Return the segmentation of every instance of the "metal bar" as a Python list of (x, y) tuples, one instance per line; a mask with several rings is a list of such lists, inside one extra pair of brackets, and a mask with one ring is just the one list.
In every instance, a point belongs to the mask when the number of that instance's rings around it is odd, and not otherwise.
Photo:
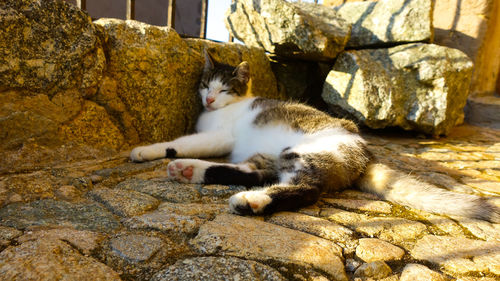
[(127, 20), (131, 20), (135, 19), (135, 0), (126, 0), (126, 18)]
[(208, 6), (208, 0), (201, 0), (201, 8), (200, 27), (200, 38), (206, 39), (207, 25)]
[[(229, 41), (228, 39), (229, 42), (234, 42), (234, 38), (229, 31), (229, 39), (228, 37)], [(231, 4), (232, 6), (235, 2), (235, 0), (231, 0)]]
[(86, 10), (86, 0), (76, 0), (76, 3), (77, 7), (81, 9), (82, 10)]
[(175, 18), (176, 4), (176, 0), (169, 0), (168, 8), (168, 12), (167, 25), (168, 26), (172, 28), (175, 28)]

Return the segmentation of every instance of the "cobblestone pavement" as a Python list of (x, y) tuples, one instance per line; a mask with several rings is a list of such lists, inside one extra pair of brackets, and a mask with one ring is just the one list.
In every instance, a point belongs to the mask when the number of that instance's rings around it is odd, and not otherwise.
[[(165, 169), (168, 159), (139, 164), (129, 163), (125, 153), (111, 158), (62, 164), (56, 167), (5, 175), (0, 177), (0, 276), (5, 280), (236, 280), (500, 280), (500, 225), (456, 217), (447, 217), (410, 209), (380, 200), (372, 195), (353, 190), (327, 195), (315, 205), (295, 212), (284, 212), (266, 217), (244, 217), (228, 214), (227, 203), (229, 196), (245, 189), (238, 186), (179, 184), (165, 180)], [(446, 189), (488, 196), (500, 196), (500, 131), (464, 125), (456, 128), (450, 137), (441, 139), (429, 139), (405, 133), (365, 133), (373, 151), (382, 161)]]

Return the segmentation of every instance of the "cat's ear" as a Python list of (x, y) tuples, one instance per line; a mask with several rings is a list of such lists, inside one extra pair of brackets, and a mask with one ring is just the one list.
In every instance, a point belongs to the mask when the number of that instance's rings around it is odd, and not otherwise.
[(237, 79), (243, 83), (248, 83), (250, 78), (250, 74), (249, 63), (245, 61), (244, 61), (238, 65), (234, 71), (233, 74)]
[(214, 61), (213, 59), (207, 51), (208, 50), (204, 49), (204, 55), (205, 61), (204, 70), (210, 70), (214, 68)]

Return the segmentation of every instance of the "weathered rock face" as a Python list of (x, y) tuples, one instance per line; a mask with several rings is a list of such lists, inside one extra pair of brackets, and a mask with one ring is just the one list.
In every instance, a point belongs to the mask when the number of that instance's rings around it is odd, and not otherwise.
[(311, 6), (306, 3), (300, 4), (293, 4), (280, 0), (268, 0), (260, 1), (241, 0), (234, 2), (226, 15), (226, 26), (232, 35), (242, 41), (248, 46), (264, 48), (267, 52), (285, 56), (292, 56), (315, 60), (332, 60), (344, 47), (349, 37), (350, 26), (331, 9), (320, 5)]
[(418, 43), (399, 46), (387, 49), (382, 49), (351, 51), (343, 53), (339, 56), (323, 87), (322, 97), (334, 109), (341, 108), (369, 127), (374, 128), (381, 128), (393, 126), (398, 126), (408, 130), (412, 129), (425, 133), (435, 135), (448, 134), (453, 127), (462, 122), (464, 117), (463, 110), (468, 94), (468, 85), (471, 77), (472, 63), (468, 57), (460, 51), (435, 45)]
[(88, 95), (95, 93), (105, 64), (105, 59), (100, 39), (97, 35), (98, 31), (87, 14), (73, 6), (61, 1), (1, 1), (0, 6), (0, 28), (2, 32), (0, 36), (0, 88), (14, 88), (52, 95), (59, 91), (67, 89), (78, 89)]
[(52, 238), (53, 239), (41, 239), (25, 242), (18, 246), (11, 246), (0, 253), (0, 271), (6, 280), (55, 280), (59, 279), (68, 280), (121, 280), (118, 274), (110, 268), (94, 259), (83, 255), (66, 243), (60, 240)]
[(100, 19), (94, 23), (102, 27), (108, 38), (105, 48), (108, 52), (108, 62), (105, 83), (97, 96), (97, 101), (113, 114), (123, 128), (131, 124), (140, 138), (130, 131), (128, 137), (136, 137), (137, 141), (141, 140), (151, 142), (168, 140), (187, 133), (193, 128), (197, 115), (200, 109), (197, 94), (197, 84), (203, 64), (200, 56), (193, 56), (191, 51), (186, 44), (175, 31), (167, 27), (157, 27), (134, 21), (125, 21), (113, 19)]
[(261, 280), (277, 280), (275, 281), (287, 280), (276, 270), (263, 264), (253, 261), (249, 261), (232, 257), (201, 257), (182, 260), (155, 275), (152, 280), (158, 281), (179, 280), (250, 280), (254, 281)]
[(352, 28), (351, 35), (346, 47), (358, 48), (363, 47), (390, 45), (412, 42), (427, 41), (431, 40), (433, 34), (432, 27), (432, 17), (431, 0), (383, 0), (374, 2), (354, 2), (341, 5), (333, 8), (343, 19), (352, 24)]
[(347, 280), (343, 265), (341, 248), (327, 240), (303, 233), (253, 219), (231, 215), (224, 214), (217, 216), (214, 220), (203, 225), (196, 238), (192, 240), (193, 246), (204, 254), (228, 254), (240, 257), (261, 260), (272, 260), (281, 262), (285, 264), (306, 265), (313, 266), (329, 274), (332, 280)]
[(483, 241), (464, 238), (428, 235), (417, 241), (414, 249), (412, 249), (411, 254), (415, 259), (424, 260), (441, 265), (445, 270), (454, 274), (464, 274), (476, 272), (488, 273), (500, 275), (500, 242), (494, 241)]
[(277, 92), (277, 84), (264, 51), (257, 48), (250, 48), (237, 44), (212, 43), (205, 40), (181, 39), (173, 29), (152, 26), (133, 21), (110, 20), (102, 19), (93, 24), (87, 15), (66, 2), (50, 1), (11, 1), (0, 5), (0, 25), (5, 31), (0, 36), (0, 128), (0, 157), (4, 162), (0, 167), (0, 172), (36, 169), (63, 161), (82, 158), (107, 157), (119, 150), (141, 142), (153, 142), (169, 140), (191, 132), (201, 108), (197, 92), (199, 80), (204, 63), (202, 52), (205, 47), (223, 63), (236, 64), (244, 60), (249, 61), (252, 71), (252, 91), (266, 97), (285, 98)]

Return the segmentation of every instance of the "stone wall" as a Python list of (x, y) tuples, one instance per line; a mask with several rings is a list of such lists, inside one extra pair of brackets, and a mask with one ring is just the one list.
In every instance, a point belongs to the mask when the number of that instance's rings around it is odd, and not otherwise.
[(253, 72), (251, 90), (267, 97), (284, 98), (283, 94), (278, 94), (277, 83), (271, 70), (269, 60), (262, 49), (247, 47), (232, 43), (215, 43), (199, 39), (183, 39), (171, 28), (154, 26), (138, 22), (113, 19), (103, 19), (93, 22), (88, 14), (64, 1), (0, 1), (0, 111), (0, 156), (3, 160), (0, 166), (0, 172), (30, 169), (73, 159), (110, 156), (137, 144), (164, 141), (192, 132), (201, 104), (198, 99), (197, 88), (204, 63), (202, 52), (205, 48), (223, 63), (236, 64), (247, 59)]
[[(434, 43), (458, 49), (466, 53), (473, 61), (475, 65), (474, 71), (471, 82), (470, 96), (477, 96), (492, 95), (495, 91), (500, 94), (500, 57), (498, 53), (500, 46), (500, 1), (494, 0), (433, 0), (433, 9)], [(352, 2), (368, 2), (361, 0), (325, 0), (323, 5), (330, 6), (337, 6)]]

